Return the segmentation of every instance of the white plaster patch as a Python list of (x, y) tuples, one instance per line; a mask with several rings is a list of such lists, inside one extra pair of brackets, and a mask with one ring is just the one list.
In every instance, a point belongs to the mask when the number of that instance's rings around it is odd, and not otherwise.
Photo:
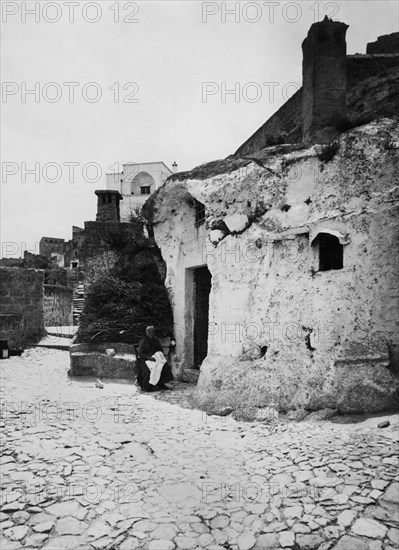
[(223, 231), (219, 230), (212, 230), (209, 235), (210, 241), (215, 244), (216, 244), (222, 240), (225, 236), (225, 234)]
[(233, 214), (225, 217), (224, 221), (229, 230), (234, 233), (237, 233), (245, 230), (249, 222), (247, 214)]

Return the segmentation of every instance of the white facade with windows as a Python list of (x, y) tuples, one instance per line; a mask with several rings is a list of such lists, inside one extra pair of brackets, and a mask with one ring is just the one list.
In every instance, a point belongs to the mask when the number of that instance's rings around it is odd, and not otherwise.
[(137, 163), (134, 162), (123, 164), (123, 171), (119, 173), (110, 173), (106, 175), (106, 189), (119, 191), (122, 195), (123, 199), (120, 204), (120, 214), (122, 223), (128, 221), (130, 215), (138, 206), (142, 206), (149, 196), (158, 189), (173, 172), (168, 168), (164, 162)]

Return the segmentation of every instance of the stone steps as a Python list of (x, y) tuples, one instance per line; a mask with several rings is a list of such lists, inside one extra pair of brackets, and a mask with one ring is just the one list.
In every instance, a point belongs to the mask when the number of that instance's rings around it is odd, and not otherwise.
[(67, 338), (71, 339), (73, 338), (77, 331), (77, 326), (75, 325), (70, 325), (68, 326), (67, 326), (46, 327), (47, 336), (49, 336), (61, 338)]
[(182, 380), (189, 383), (193, 384), (197, 384), (200, 373), (200, 369), (184, 369), (182, 375)]
[(35, 347), (53, 349), (69, 351), (70, 346), (71, 342), (71, 338), (67, 337), (53, 336), (47, 336), (43, 337), (37, 344), (34, 344), (28, 347)]
[(85, 294), (84, 293), (84, 286), (83, 284), (79, 284), (74, 288), (73, 297), (73, 317), (74, 323), (78, 324), (80, 315), (82, 313), (84, 305)]

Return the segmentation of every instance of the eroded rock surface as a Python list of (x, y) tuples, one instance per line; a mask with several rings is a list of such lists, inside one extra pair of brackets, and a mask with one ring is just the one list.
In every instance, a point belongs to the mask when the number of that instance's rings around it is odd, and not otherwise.
[[(176, 369), (193, 368), (194, 289), (190, 277), (197, 266), (206, 265), (212, 277), (209, 301), (209, 325), (207, 359), (202, 363), (197, 392), (197, 404), (209, 411), (222, 407), (245, 408), (250, 404), (260, 408), (271, 406), (281, 411), (304, 408), (313, 411), (329, 408), (345, 413), (360, 412), (379, 412), (398, 405), (398, 350), (397, 205), (399, 182), (399, 132), (397, 120), (385, 118), (346, 132), (330, 145), (309, 147), (283, 145), (266, 148), (246, 158), (227, 158), (169, 178), (145, 206), (153, 224), (155, 237), (167, 266), (166, 282), (173, 308), (176, 340)], [(342, 265), (333, 269), (322, 266), (319, 235), (330, 235), (342, 250)], [(196, 224), (194, 199), (205, 205), (206, 221), (203, 225)]]

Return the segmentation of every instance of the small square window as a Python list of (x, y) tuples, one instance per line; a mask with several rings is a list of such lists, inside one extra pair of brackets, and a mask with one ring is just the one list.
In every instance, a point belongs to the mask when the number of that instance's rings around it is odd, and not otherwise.
[(150, 186), (142, 186), (141, 189), (141, 195), (149, 195), (151, 193)]

